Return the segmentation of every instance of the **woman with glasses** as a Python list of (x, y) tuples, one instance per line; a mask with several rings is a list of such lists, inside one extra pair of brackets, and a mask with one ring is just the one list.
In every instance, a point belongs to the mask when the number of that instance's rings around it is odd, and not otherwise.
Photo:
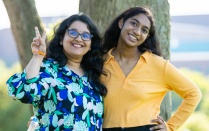
[[(149, 9), (141, 7), (135, 7), (128, 9), (115, 18), (104, 33), (104, 48), (106, 61), (105, 62), (104, 69), (108, 71), (107, 76), (102, 76), (102, 80), (108, 89), (108, 93), (104, 98), (104, 116), (103, 131), (148, 131), (152, 130), (161, 131), (175, 131), (187, 120), (198, 104), (201, 98), (201, 93), (199, 89), (195, 84), (176, 69), (169, 61), (164, 59), (161, 56), (160, 45), (157, 39), (153, 15)], [(174, 91), (183, 98), (182, 103), (172, 117), (166, 122), (158, 116), (160, 113), (160, 106), (163, 99), (167, 92), (172, 90)]]
[(107, 91), (106, 87), (102, 84), (101, 84), (99, 79), (101, 74), (103, 74), (103, 63), (102, 54), (100, 53), (101, 41), (99, 32), (90, 18), (85, 15), (73, 15), (63, 21), (56, 30), (53, 38), (50, 42), (48, 48), (46, 49), (45, 39), (46, 37), (45, 33), (41, 36), (37, 27), (35, 27), (36, 36), (31, 44), (31, 49), (33, 53), (33, 57), (32, 58), (22, 73), (15, 74), (8, 79), (7, 84), (9, 91), (9, 95), (13, 98), (17, 99), (24, 103), (32, 104), (34, 108), (34, 115), (39, 125), (37, 130), (46, 131), (62, 130), (65, 131), (98, 131), (102, 129), (103, 103), (102, 96), (106, 95)]

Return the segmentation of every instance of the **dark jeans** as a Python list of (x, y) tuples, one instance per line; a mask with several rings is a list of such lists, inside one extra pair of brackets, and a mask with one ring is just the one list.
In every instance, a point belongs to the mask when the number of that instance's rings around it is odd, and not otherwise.
[(133, 127), (123, 128), (119, 127), (113, 128), (103, 128), (103, 131), (151, 131), (148, 129), (152, 127), (155, 125), (146, 125), (144, 126)]

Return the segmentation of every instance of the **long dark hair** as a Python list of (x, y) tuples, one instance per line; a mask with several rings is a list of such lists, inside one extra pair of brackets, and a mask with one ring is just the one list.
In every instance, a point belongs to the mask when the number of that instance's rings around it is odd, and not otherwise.
[(103, 49), (104, 53), (106, 53), (112, 48), (117, 47), (119, 36), (120, 36), (121, 30), (118, 25), (119, 22), (122, 18), (124, 23), (125, 23), (128, 18), (129, 20), (129, 18), (139, 14), (145, 14), (150, 21), (151, 25), (149, 32), (149, 36), (139, 47), (138, 45), (138, 50), (143, 53), (144, 52), (147, 50), (149, 50), (153, 52), (151, 53), (161, 56), (162, 54), (159, 45), (160, 45), (156, 35), (156, 30), (155, 28), (153, 16), (151, 11), (150, 10), (150, 9), (142, 7), (132, 7), (125, 11), (114, 19), (107, 29), (104, 34), (103, 41)]
[(101, 51), (101, 45), (102, 45), (100, 33), (95, 25), (89, 17), (83, 14), (75, 14), (77, 15), (73, 15), (66, 19), (61, 22), (58, 28), (53, 31), (55, 31), (53, 39), (49, 42), (49, 46), (47, 49), (47, 54), (46, 58), (52, 58), (58, 62), (61, 67), (65, 66), (68, 60), (66, 56), (63, 51), (63, 46), (59, 44), (62, 41), (67, 29), (68, 29), (71, 24), (76, 21), (80, 21), (86, 24), (90, 32), (93, 36), (91, 40), (91, 50), (86, 53), (83, 57), (82, 61), (81, 62), (81, 66), (86, 73), (87, 73), (89, 81), (95, 85), (97, 91), (102, 95), (106, 95), (107, 91), (106, 87), (102, 84), (100, 82), (100, 74), (104, 74), (103, 69), (104, 60), (103, 60)]

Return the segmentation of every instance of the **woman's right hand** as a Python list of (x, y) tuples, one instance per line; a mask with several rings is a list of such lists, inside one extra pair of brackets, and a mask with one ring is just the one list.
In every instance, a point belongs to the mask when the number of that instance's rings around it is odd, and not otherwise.
[(40, 35), (39, 30), (36, 26), (35, 29), (36, 37), (33, 38), (33, 42), (31, 44), (31, 48), (34, 56), (40, 55), (39, 51), (40, 52), (43, 53), (42, 55), (43, 57), (44, 55), (43, 54), (47, 54), (46, 53), (46, 42), (45, 44), (46, 36), (46, 32), (44, 31), (42, 36)]
[(38, 75), (39, 75), (40, 68), (44, 57), (45, 57), (46, 51), (46, 42), (45, 44), (46, 34), (44, 30), (42, 37), (41, 36), (37, 27), (35, 27), (35, 29), (36, 37), (33, 38), (33, 42), (31, 43), (31, 47), (33, 54), (33, 56), (29, 63), (27, 64), (26, 69), (26, 78), (29, 79), (36, 77)]

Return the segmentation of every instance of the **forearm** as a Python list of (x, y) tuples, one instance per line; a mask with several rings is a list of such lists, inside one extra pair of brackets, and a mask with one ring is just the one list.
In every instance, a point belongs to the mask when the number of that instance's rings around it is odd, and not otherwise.
[(200, 90), (197, 89), (197, 90), (192, 93), (187, 96), (189, 97), (184, 98), (183, 102), (182, 103), (178, 108), (178, 109), (174, 114), (168, 121), (168, 123), (169, 127), (173, 130), (177, 130), (189, 117), (193, 112), (197, 106), (200, 100), (201, 100), (201, 95), (202, 97)]
[(167, 86), (168, 84), (168, 88), (169, 88), (175, 92), (180, 96), (183, 98), (182, 104), (178, 107), (178, 109), (174, 114), (168, 121), (169, 128), (172, 130), (177, 130), (189, 117), (193, 112), (201, 99), (202, 95), (200, 90), (198, 86), (186, 76), (178, 70), (178, 69), (168, 62), (165, 68), (165, 72), (164, 79)]
[(40, 55), (36, 55), (32, 57), (32, 58), (26, 67), (26, 78), (29, 79), (30, 79), (37, 76), (38, 74), (39, 76), (40, 68), (40, 67), (42, 63), (44, 57)]

